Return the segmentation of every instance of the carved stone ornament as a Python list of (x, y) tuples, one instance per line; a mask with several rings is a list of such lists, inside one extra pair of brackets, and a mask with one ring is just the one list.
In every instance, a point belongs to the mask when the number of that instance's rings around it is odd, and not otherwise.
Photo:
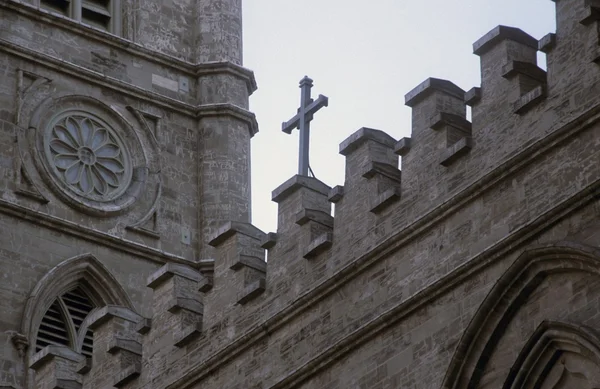
[(124, 107), (110, 106), (92, 97), (66, 94), (56, 94), (45, 99), (30, 112), (24, 112), (30, 119), (18, 136), (20, 154), (23, 166), (46, 198), (58, 197), (69, 206), (87, 214), (106, 217), (118, 216), (119, 222), (126, 226), (143, 223), (155, 213), (160, 195), (160, 167), (158, 158), (159, 148), (154, 136), (144, 123)]
[(84, 112), (74, 111), (68, 111), (60, 114), (52, 120), (45, 131), (44, 142), (44, 150), (53, 174), (70, 190), (77, 195), (98, 201), (110, 201), (122, 194), (127, 187), (131, 179), (131, 161), (126, 149), (118, 134), (99, 118)]

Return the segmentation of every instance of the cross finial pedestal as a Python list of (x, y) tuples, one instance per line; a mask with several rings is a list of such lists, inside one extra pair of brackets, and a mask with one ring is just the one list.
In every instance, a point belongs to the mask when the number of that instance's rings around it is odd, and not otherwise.
[(289, 134), (295, 129), (298, 128), (300, 132), (299, 159), (298, 174), (304, 176), (308, 176), (309, 170), (309, 150), (310, 128), (310, 121), (312, 121), (314, 113), (322, 108), (328, 106), (328, 98), (320, 94), (316, 100), (311, 99), (311, 91), (313, 84), (313, 80), (306, 76), (300, 81), (301, 95), (301, 100), (300, 107), (297, 114), (289, 121), (282, 124), (282, 131)]

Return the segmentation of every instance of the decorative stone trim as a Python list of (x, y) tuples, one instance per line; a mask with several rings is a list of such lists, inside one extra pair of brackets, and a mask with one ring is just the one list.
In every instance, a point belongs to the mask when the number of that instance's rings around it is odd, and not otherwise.
[(544, 99), (545, 99), (546, 95), (545, 87), (542, 84), (519, 98), (513, 105), (513, 111), (518, 114), (524, 114)]
[(202, 316), (203, 314), (204, 308), (203, 304), (199, 301), (195, 299), (191, 298), (177, 297), (171, 302), (171, 306), (167, 308), (167, 311), (173, 314), (176, 314), (181, 311), (185, 311), (193, 313), (197, 315)]
[(327, 232), (322, 234), (311, 242), (308, 246), (307, 251), (303, 257), (306, 259), (311, 259), (317, 256), (325, 251), (331, 247), (333, 242), (333, 233)]
[(476, 104), (481, 100), (482, 93), (480, 87), (474, 87), (467, 92), (465, 94), (464, 101), (465, 99), (465, 104), (472, 107)]
[(404, 137), (398, 141), (394, 147), (394, 153), (401, 156), (406, 156), (410, 150), (412, 145), (411, 138), (409, 137)]
[(336, 186), (330, 190), (328, 196), (328, 200), (333, 203), (336, 203), (340, 201), (344, 195), (344, 186), (337, 185), (339, 186)]
[(168, 263), (152, 274), (148, 277), (147, 282), (147, 287), (154, 289), (156, 288), (174, 276), (176, 276), (188, 279), (199, 283), (201, 276), (197, 271), (190, 267), (185, 265), (172, 263)]
[(267, 249), (267, 250), (272, 248), (276, 245), (278, 238), (278, 237), (277, 233), (271, 232), (265, 235), (261, 240), (261, 246), (263, 249)]
[(231, 269), (236, 271), (241, 269), (243, 267), (247, 267), (258, 271), (262, 273), (266, 273), (267, 267), (267, 263), (262, 259), (258, 257), (245, 255), (239, 255), (237, 259), (230, 267)]
[(443, 153), (440, 162), (441, 165), (447, 167), (451, 165), (458, 159), (470, 151), (472, 147), (472, 139), (469, 137), (463, 137), (451, 146), (446, 149)]
[(538, 50), (543, 52), (547, 54), (549, 53), (555, 48), (556, 44), (556, 34), (552, 33), (549, 33), (539, 40), (538, 45)]
[(277, 188), (272, 193), (272, 202), (280, 203), (297, 191), (303, 188), (305, 188), (327, 197), (331, 188), (327, 185), (316, 178), (303, 176), (295, 175)]
[(122, 387), (126, 385), (137, 378), (141, 375), (141, 363), (135, 361), (134, 363), (117, 373), (113, 381), (113, 386), (118, 388)]
[(461, 100), (464, 99), (465, 91), (451, 82), (446, 80), (434, 78), (429, 78), (416, 87), (405, 96), (405, 105), (412, 107), (416, 105), (435, 91), (455, 97)]
[(295, 215), (295, 223), (301, 226), (311, 221), (318, 223), (329, 228), (333, 228), (334, 218), (329, 214), (325, 212), (318, 210), (307, 209), (303, 209)]
[(152, 319), (150, 318), (144, 318), (137, 323), (135, 327), (135, 331), (139, 334), (144, 335), (148, 333), (151, 329), (152, 325)]
[(197, 339), (202, 335), (202, 322), (200, 321), (183, 329), (179, 337), (176, 337), (174, 345), (179, 348), (185, 347), (192, 342)]
[(250, 301), (263, 293), (266, 289), (266, 282), (264, 278), (260, 278), (246, 286), (244, 290), (238, 300), (238, 304), (244, 305)]
[(367, 141), (372, 141), (381, 144), (390, 148), (393, 148), (396, 142), (392, 137), (383, 131), (364, 127), (354, 133), (339, 145), (339, 153), (345, 156), (349, 155), (364, 143)]
[(363, 177), (369, 179), (373, 178), (376, 175), (381, 175), (390, 179), (394, 181), (399, 184), (401, 183), (401, 171), (396, 167), (392, 165), (384, 163), (378, 162), (370, 162), (365, 168), (362, 174)]
[(133, 354), (140, 356), (142, 355), (142, 345), (138, 342), (133, 340), (120, 338), (113, 338), (110, 342), (107, 352), (111, 354), (114, 354), (120, 351), (127, 351)]
[(374, 213), (378, 213), (380, 212), (392, 204), (400, 200), (401, 196), (401, 189), (396, 187), (387, 190), (377, 196), (371, 207), (370, 212)]
[(216, 247), (220, 245), (232, 236), (238, 233), (259, 240), (259, 241), (264, 237), (265, 233), (253, 225), (249, 223), (238, 222), (230, 221), (225, 224), (215, 232), (209, 240), (209, 245)]

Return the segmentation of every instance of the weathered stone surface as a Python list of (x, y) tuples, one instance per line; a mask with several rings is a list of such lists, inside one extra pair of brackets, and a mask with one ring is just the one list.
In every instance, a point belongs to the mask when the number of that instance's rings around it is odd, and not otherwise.
[[(172, 4), (154, 0), (124, 3), (119, 28), (108, 34), (79, 22), (23, 2), (0, 0), (0, 384), (0, 388), (101, 388), (114, 386), (131, 389), (254, 388), (274, 389), (501, 388), (600, 388), (600, 124), (598, 7), (597, 1), (557, 0), (557, 32), (538, 41), (517, 28), (497, 27), (473, 46), (481, 61), (482, 85), (466, 93), (448, 80), (428, 79), (405, 97), (413, 111), (412, 136), (397, 142), (382, 131), (364, 128), (351, 135), (339, 148), (346, 158), (346, 182), (334, 188), (313, 178), (295, 176), (272, 193), (278, 207), (278, 233), (265, 234), (249, 223), (249, 146), (258, 124), (248, 109), (248, 96), (257, 88), (251, 71), (242, 68), (241, 0), (201, 0)], [(57, 181), (58, 172), (42, 157), (57, 147), (69, 154), (71, 135), (57, 127), (63, 141), (48, 144), (47, 127), (66, 107), (91, 114), (120, 137), (119, 149), (133, 162), (116, 180), (130, 179), (132, 185), (113, 199), (103, 198), (106, 187), (94, 180), (94, 197)], [(93, 167), (97, 151), (91, 146), (79, 147), (72, 159)], [(547, 52), (547, 73), (537, 67), (537, 49)], [(43, 344), (49, 332), (60, 346)], [(472, 105), (472, 122), (467, 121), (465, 104)], [(87, 131), (82, 118), (77, 128)]]

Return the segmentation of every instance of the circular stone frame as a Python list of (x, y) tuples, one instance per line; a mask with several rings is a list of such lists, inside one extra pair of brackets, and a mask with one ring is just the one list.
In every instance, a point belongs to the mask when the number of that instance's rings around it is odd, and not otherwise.
[[(66, 110), (54, 116), (46, 128), (42, 128), (44, 154), (49, 168), (61, 187), (66, 191), (70, 190), (75, 196), (102, 203), (107, 203), (117, 198), (126, 190), (130, 183), (132, 175), (131, 158), (128, 151), (118, 133), (103, 120), (95, 115), (79, 110)], [(74, 182), (69, 183), (69, 172), (73, 177)], [(99, 193), (101, 190), (108, 193)]]
[[(136, 166), (147, 166), (142, 150), (142, 146), (133, 127), (115, 110), (98, 100), (90, 97), (73, 95), (68, 95), (62, 97), (50, 98), (45, 101), (36, 109), (31, 118), (29, 128), (34, 130), (31, 134), (30, 144), (35, 145), (34, 160), (37, 169), (50, 188), (63, 200), (68, 204), (86, 213), (101, 216), (108, 216), (123, 212), (133, 204), (143, 191), (145, 182), (144, 173), (140, 175)], [(118, 186), (111, 191), (109, 195), (103, 196), (96, 194), (86, 194), (69, 184), (56, 166), (53, 159), (55, 156), (50, 148), (50, 144), (55, 125), (68, 117), (87, 118), (106, 128), (111, 140), (115, 143), (123, 154), (123, 164), (124, 170)], [(81, 147), (79, 158), (90, 157), (88, 147)]]

